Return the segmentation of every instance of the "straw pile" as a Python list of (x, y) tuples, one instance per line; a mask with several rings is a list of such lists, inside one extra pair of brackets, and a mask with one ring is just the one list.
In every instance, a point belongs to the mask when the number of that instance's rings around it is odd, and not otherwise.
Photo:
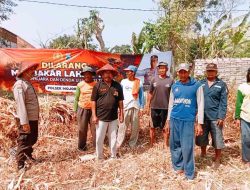
[(241, 163), (240, 142), (240, 134), (239, 129), (234, 128), (233, 121), (233, 116), (235, 101), (235, 92), (231, 92), (229, 99), (228, 115), (225, 127), (225, 137), (226, 147), (223, 153), (223, 162), (219, 168), (214, 168), (212, 159), (214, 155), (213, 148), (209, 147), (208, 152), (208, 156), (204, 158), (199, 157), (199, 149), (196, 147), (196, 168), (197, 174), (194, 181), (186, 181), (183, 177), (174, 173), (172, 169), (169, 149), (164, 147), (162, 134), (158, 132), (156, 145), (151, 149), (148, 143), (149, 141), (148, 129), (147, 125), (149, 116), (145, 115), (141, 118), (141, 129), (139, 137), (138, 147), (134, 149), (129, 148), (126, 141), (120, 152), (120, 157), (114, 160), (108, 159), (109, 153), (108, 145), (105, 144), (104, 153), (107, 158), (102, 161), (97, 161), (93, 159), (94, 149), (91, 144), (91, 139), (89, 139), (88, 151), (84, 152), (77, 151), (77, 128), (72, 109), (73, 105), (56, 98), (46, 97), (40, 98), (41, 108), (41, 116), (39, 138), (38, 142), (34, 147), (34, 157), (38, 158), (42, 162), (35, 164), (30, 163), (30, 168), (25, 172), (17, 172), (15, 160), (10, 151), (13, 146), (15, 147), (16, 130), (14, 126), (14, 119), (11, 113), (14, 111), (13, 101), (1, 98), (1, 129), (1, 133), (0, 140), (1, 144), (0, 163), (0, 189), (132, 189), (199, 189), (250, 189), (250, 168)]

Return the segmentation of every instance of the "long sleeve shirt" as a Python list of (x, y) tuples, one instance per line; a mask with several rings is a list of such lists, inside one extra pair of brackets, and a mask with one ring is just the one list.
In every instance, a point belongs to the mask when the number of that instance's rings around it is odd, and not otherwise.
[(171, 117), (177, 119), (187, 121), (195, 121), (196, 115), (197, 113), (197, 119), (199, 124), (203, 124), (204, 122), (204, 98), (203, 89), (198, 82), (191, 78), (188, 84), (183, 84), (179, 81), (174, 84), (173, 85), (170, 94), (169, 102), (168, 115), (167, 120), (170, 120)]
[(250, 84), (246, 83), (244, 83), (240, 85), (237, 92), (236, 104), (235, 115), (235, 119), (239, 119), (241, 118), (248, 122), (250, 122)]
[(81, 82), (77, 84), (76, 92), (75, 93), (74, 110), (75, 111), (77, 111), (78, 107), (80, 107), (84, 109), (91, 109), (91, 96), (93, 88), (96, 83), (95, 81), (94, 81), (90, 83), (86, 83), (85, 81), (81, 81)]
[(35, 121), (39, 119), (39, 104), (38, 100), (37, 95), (31, 83), (21, 78), (17, 78), (17, 80), (14, 85), (13, 88), (13, 92), (17, 108), (17, 116), (20, 120), (20, 125), (29, 124), (29, 121)]
[(207, 79), (200, 81), (202, 85), (204, 92), (204, 99), (205, 103), (204, 107), (205, 115), (205, 120), (212, 120), (223, 119), (226, 117), (227, 107), (227, 98), (228, 92), (227, 88), (226, 83), (222, 81), (223, 80), (217, 78), (211, 86), (209, 87)]

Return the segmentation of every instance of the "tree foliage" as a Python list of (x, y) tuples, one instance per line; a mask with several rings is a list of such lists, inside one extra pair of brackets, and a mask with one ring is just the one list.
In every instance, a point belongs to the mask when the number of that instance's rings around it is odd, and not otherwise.
[(95, 10), (91, 10), (90, 12), (90, 16), (87, 18), (82, 18), (78, 19), (77, 28), (77, 37), (80, 42), (81, 40), (82, 46), (84, 46), (87, 50), (89, 47), (89, 43), (87, 43), (91, 41), (93, 35), (95, 35), (97, 41), (99, 42), (100, 48), (101, 51), (105, 51), (105, 44), (102, 35), (102, 31), (104, 30), (104, 26), (103, 21), (100, 17), (99, 14), (99, 12)]
[(50, 42), (49, 47), (50, 48), (62, 49), (75, 48), (90, 49), (95, 50), (99, 49), (97, 45), (93, 43), (93, 35), (95, 36), (97, 41), (99, 42), (101, 52), (102, 51), (107, 51), (107, 48), (105, 48), (105, 44), (102, 36), (102, 32), (104, 28), (103, 20), (99, 17), (99, 12), (94, 10), (90, 10), (90, 16), (85, 18), (81, 18), (77, 20), (77, 26), (75, 34), (71, 35), (67, 35), (65, 34), (54, 39)]
[[(65, 35), (59, 36), (59, 37), (52, 40), (49, 44), (49, 48), (56, 49), (66, 49), (79, 48), (83, 49), (85, 48), (84, 43), (83, 45), (81, 41), (77, 40), (79, 39), (74, 35), (69, 35), (63, 34)], [(96, 50), (97, 48), (97, 46), (91, 43), (88, 44), (88, 49)], [(91, 40), (90, 38), (89, 40)]]
[(113, 47), (109, 50), (109, 52), (114, 53), (129, 54), (133, 53), (132, 52), (131, 47), (130, 45), (119, 45), (121, 46), (117, 45)]
[(0, 24), (3, 21), (8, 20), (10, 15), (14, 13), (13, 10), (13, 6), (14, 8), (17, 4), (13, 2), (15, 1), (9, 0), (0, 0)]
[[(158, 4), (161, 11), (158, 18), (155, 22), (145, 22), (141, 32), (144, 35), (140, 43), (138, 43), (138, 48), (137, 52), (145, 52), (145, 47), (148, 47), (146, 52), (150, 51), (154, 48), (160, 51), (165, 51), (172, 50), (176, 62), (191, 62), (196, 58), (201, 58), (237, 55), (237, 48), (242, 47), (246, 40), (243, 40), (248, 28), (247, 25), (248, 16), (246, 14), (243, 20), (239, 20), (240, 24), (235, 27), (236, 22), (230, 25), (228, 22), (232, 22), (232, 18), (231, 11), (235, 4), (234, 0), (181, 0), (160, 0)], [(215, 11), (219, 9), (223, 11)], [(214, 20), (218, 20), (215, 23)]]
[(194, 39), (190, 47), (191, 51), (191, 55), (192, 59), (199, 58), (234, 57), (246, 57), (250, 54), (248, 52), (250, 45), (250, 41), (246, 35), (250, 28), (250, 24), (249, 20), (250, 12), (249, 13), (233, 18), (228, 17), (228, 15), (223, 15), (216, 21), (208, 35), (200, 37)]

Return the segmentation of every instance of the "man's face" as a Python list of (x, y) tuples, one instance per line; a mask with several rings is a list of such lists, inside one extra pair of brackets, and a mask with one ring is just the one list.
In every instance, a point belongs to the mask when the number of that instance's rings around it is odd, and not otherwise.
[(179, 72), (178, 70), (178, 75), (181, 82), (187, 82), (189, 77), (189, 71), (184, 70), (180, 70)]
[(161, 75), (165, 75), (168, 70), (168, 67), (163, 65), (160, 65), (158, 68), (158, 74)]
[(217, 74), (217, 71), (215, 70), (207, 70), (206, 72), (207, 78), (213, 79), (216, 78)]
[(155, 57), (151, 59), (151, 68), (154, 68), (152, 69), (156, 68), (156, 67), (158, 63), (158, 59), (159, 58)]
[(134, 72), (130, 70), (126, 71), (125, 70), (126, 76), (129, 80), (130, 79), (134, 76)]
[(109, 71), (105, 71), (102, 73), (102, 77), (105, 82), (111, 82), (112, 81), (114, 77), (113, 72)]
[(88, 83), (88, 82), (92, 82), (93, 80), (93, 74), (90, 72), (85, 72), (83, 73), (84, 81)]

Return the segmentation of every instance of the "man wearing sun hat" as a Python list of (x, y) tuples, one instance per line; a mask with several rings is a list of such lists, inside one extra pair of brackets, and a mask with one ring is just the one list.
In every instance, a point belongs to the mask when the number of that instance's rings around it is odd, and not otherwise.
[(96, 83), (93, 79), (95, 72), (92, 67), (86, 66), (85, 66), (82, 71), (81, 73), (83, 77), (83, 81), (79, 82), (77, 85), (75, 96), (74, 111), (77, 112), (77, 119), (79, 128), (79, 132), (78, 149), (82, 151), (86, 151), (87, 149), (87, 143), (86, 145), (88, 129), (89, 126), (92, 136), (93, 146), (95, 147), (96, 142), (96, 137), (95, 126), (92, 121), (91, 116), (92, 116), (91, 105), (91, 96), (93, 88)]
[(125, 139), (126, 130), (131, 124), (131, 134), (129, 142), (129, 145), (132, 149), (136, 144), (138, 139), (139, 129), (139, 115), (140, 109), (142, 110), (144, 106), (144, 99), (143, 86), (141, 82), (138, 78), (135, 78), (136, 70), (137, 72), (137, 67), (133, 65), (129, 65), (128, 67), (124, 69), (127, 78), (122, 80), (121, 83), (123, 89), (124, 97), (124, 112), (125, 117), (124, 118), (124, 122), (119, 125), (117, 141), (117, 146), (120, 147)]
[[(202, 128), (204, 113), (204, 100), (203, 89), (201, 86), (201, 84), (194, 79), (190, 77), (189, 65), (185, 63), (181, 63), (178, 68), (178, 74), (179, 80), (175, 82), (172, 86), (170, 94), (168, 114), (166, 125), (166, 130), (169, 131), (170, 129), (170, 148), (172, 164), (174, 169), (177, 173), (185, 173), (186, 178), (190, 180), (194, 178), (195, 171), (194, 156), (194, 139), (195, 135), (202, 135)], [(197, 113), (198, 123), (194, 129), (194, 127)]]
[(118, 116), (118, 107), (119, 109), (119, 120), (121, 124), (124, 120), (123, 109), (123, 93), (121, 85), (117, 82), (113, 80), (118, 73), (110, 64), (106, 64), (96, 72), (99, 76), (101, 74), (102, 80), (97, 83), (94, 87), (92, 93), (91, 99), (92, 103), (92, 113), (93, 121), (96, 125), (96, 149), (97, 159), (103, 159), (103, 145), (106, 133), (108, 131), (109, 144), (111, 151), (111, 158), (116, 158), (117, 148), (116, 144), (117, 134), (118, 120), (117, 122)]
[(33, 76), (36, 69), (39, 65), (38, 63), (20, 63), (17, 75), (17, 80), (13, 87), (13, 92), (16, 104), (17, 111), (16, 109), (17, 114), (16, 118), (18, 127), (18, 136), (17, 143), (18, 143), (16, 159), (17, 159), (18, 170), (25, 168), (26, 160), (35, 161), (35, 160), (32, 156), (33, 149), (32, 146), (37, 142), (38, 134), (39, 105), (37, 95), (30, 81)]
[(201, 83), (203, 87), (205, 104), (204, 109), (204, 116), (203, 135), (196, 138), (196, 144), (201, 147), (201, 155), (202, 157), (206, 156), (206, 148), (209, 143), (209, 138), (208, 140), (209, 133), (211, 133), (212, 141), (212, 145), (215, 149), (215, 157), (214, 162), (216, 168), (220, 164), (221, 160), (221, 150), (225, 147), (224, 143), (223, 134), (223, 128), (224, 120), (226, 116), (227, 108), (227, 98), (228, 92), (226, 83), (217, 77), (218, 71), (217, 65), (213, 63), (208, 63), (206, 67), (206, 79), (202, 80)]

